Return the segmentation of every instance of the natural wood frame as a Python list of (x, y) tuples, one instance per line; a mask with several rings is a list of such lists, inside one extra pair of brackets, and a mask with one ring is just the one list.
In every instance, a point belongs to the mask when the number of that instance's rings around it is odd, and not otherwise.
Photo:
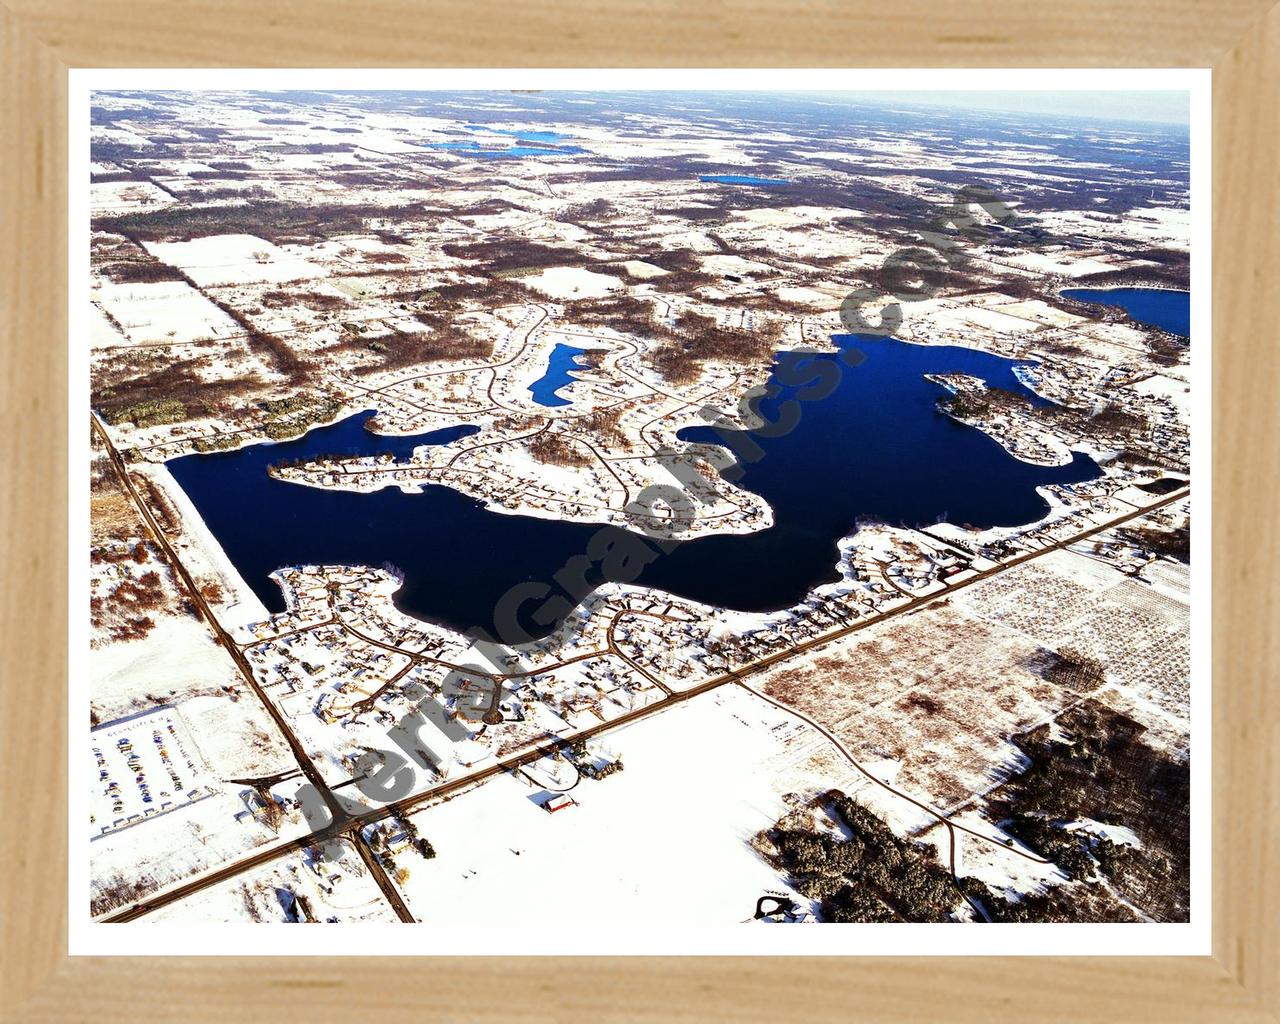
[[(1280, 8), (1270, 0), (1132, 0), (1124, 6), (1093, 0), (1007, 6), (985, 0), (876, 2), (872, 0), (689, 4), (657, 0), (612, 9), (579, 0), (540, 5), (386, 0), (366, 3), (230, 0), (207, 6), (163, 0), (6, 0), (0, 11), (4, 168), (0, 189), (5, 257), (0, 263), (0, 381), (4, 486), (0, 496), (0, 656), (6, 697), (0, 724), (0, 786), (10, 797), (0, 838), (0, 1007), (12, 1021), (114, 1020), (144, 1012), (152, 1020), (347, 1019), (351, 1013), (402, 1009), (416, 1018), (478, 1021), (775, 1019), (785, 1004), (812, 1020), (986, 1020), (997, 1014), (1072, 1021), (1280, 1021), (1280, 887), (1276, 883), (1280, 768), (1277, 679), (1277, 495), (1280, 289), (1270, 280), (1280, 262)], [(806, 959), (457, 959), (431, 964), (387, 959), (68, 958), (65, 792), (67, 499), (66, 73), (69, 66), (359, 66), (1185, 66), (1214, 68), (1214, 764), (1214, 955), (1196, 958)]]

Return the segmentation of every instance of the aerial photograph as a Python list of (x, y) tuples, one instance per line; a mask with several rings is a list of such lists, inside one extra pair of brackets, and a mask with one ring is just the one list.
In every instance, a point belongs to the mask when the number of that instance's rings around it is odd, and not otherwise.
[(73, 705), (73, 837), (88, 858), (87, 921), (142, 924), (369, 923), (579, 929), (857, 923), (1188, 923), (1191, 913), (1191, 418), (1191, 150), (1187, 93), (1068, 99), (826, 91), (241, 90), (93, 91), (89, 119), (88, 278), (71, 372), (89, 376), (87, 428), (88, 570), (71, 603), (89, 638), (82, 700)]

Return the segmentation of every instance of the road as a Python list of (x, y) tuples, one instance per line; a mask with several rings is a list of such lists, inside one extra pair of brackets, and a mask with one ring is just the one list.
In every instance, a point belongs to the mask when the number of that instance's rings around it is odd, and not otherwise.
[[(101, 441), (119, 480), (141, 517), (154, 542), (158, 546), (192, 601), (213, 632), (217, 642), (228, 654), (245, 681), (273, 721), (288, 744), (298, 767), (323, 800), (334, 822), (343, 824), (349, 816), (289, 726), (283, 715), (260, 687), (244, 654), (229, 633), (223, 628), (163, 531), (157, 523), (149, 506), (139, 493), (122, 459), (104, 428), (96, 416), (91, 416), (92, 428)], [(384, 893), (393, 889), (390, 881), (356, 829), (350, 833), (354, 844), (370, 867), (370, 871)]]

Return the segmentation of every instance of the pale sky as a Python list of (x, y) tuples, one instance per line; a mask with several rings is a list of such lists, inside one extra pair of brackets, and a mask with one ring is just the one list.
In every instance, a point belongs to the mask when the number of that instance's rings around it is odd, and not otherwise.
[(1189, 93), (1185, 90), (1142, 91), (1138, 90), (1104, 91), (1005, 90), (1001, 91), (889, 91), (859, 94), (877, 102), (911, 103), (990, 110), (1183, 124), (1189, 124)]

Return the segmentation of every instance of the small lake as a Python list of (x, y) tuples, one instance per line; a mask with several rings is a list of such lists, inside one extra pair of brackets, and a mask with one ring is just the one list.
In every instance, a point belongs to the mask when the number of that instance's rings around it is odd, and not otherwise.
[(572, 137), (564, 134), (548, 130), (521, 130), (493, 128), (488, 126), (476, 124), (468, 124), (463, 127), (471, 131), (505, 135), (521, 139), (537, 142), (554, 143)]
[(757, 186), (779, 186), (791, 183), (786, 179), (740, 175), (700, 175), (699, 180), (703, 182), (726, 184)]
[(547, 146), (529, 146), (515, 145), (502, 149), (489, 148), (473, 140), (425, 143), (428, 148), (441, 149), (485, 159), (567, 155), (578, 154), (586, 151), (581, 147), (568, 145), (551, 147)]
[[(776, 524), (765, 532), (690, 540), (651, 561), (635, 582), (711, 604), (749, 611), (777, 610), (800, 601), (812, 587), (837, 580), (838, 540), (867, 520), (921, 527), (942, 520), (981, 528), (1032, 523), (1049, 509), (1036, 487), (1093, 479), (1100, 470), (1079, 452), (1066, 467), (1042, 467), (1018, 461), (987, 435), (948, 418), (935, 407), (946, 391), (922, 376), (927, 373), (964, 372), (1016, 393), (1031, 394), (1014, 373), (1016, 362), (962, 347), (918, 346), (884, 338), (840, 336), (836, 343), (866, 355), (860, 366), (846, 366), (837, 354), (779, 353), (774, 369), (774, 391), (758, 407), (771, 423), (790, 401), (801, 413), (790, 432), (749, 432), (764, 456), (747, 464), (738, 485), (762, 495), (774, 509)], [(600, 526), (494, 513), (475, 500), (445, 486), (427, 486), (417, 495), (390, 488), (366, 494), (320, 489), (271, 479), (266, 467), (286, 459), (391, 451), (403, 459), (417, 445), (446, 443), (476, 428), (457, 427), (409, 438), (387, 438), (362, 429), (370, 414), (362, 413), (289, 442), (175, 459), (167, 465), (245, 580), (270, 610), (283, 611), (283, 597), (267, 576), (278, 567), (301, 564), (396, 565), (406, 576), (395, 602), (406, 613), (463, 630), (476, 625), (493, 632), (495, 606), (514, 584), (548, 582), (601, 531)], [(804, 400), (817, 370), (840, 373), (838, 386), (822, 400)], [(681, 430), (685, 440), (721, 441), (709, 426)], [(524, 622), (532, 635), (545, 635), (555, 624)], [(588, 586), (598, 585), (604, 577), (588, 573)]]
[(1123, 310), (1131, 320), (1146, 325), (1156, 327), (1183, 338), (1190, 338), (1190, 295), (1188, 291), (1168, 289), (1125, 287), (1100, 289), (1079, 288), (1062, 290), (1061, 294), (1066, 298), (1081, 302), (1107, 306)]
[(558, 343), (551, 352), (546, 373), (528, 389), (534, 401), (545, 407), (559, 407), (571, 404), (570, 400), (557, 394), (558, 390), (573, 383), (573, 371), (581, 368), (580, 360), (585, 357), (581, 348), (567, 343)]

